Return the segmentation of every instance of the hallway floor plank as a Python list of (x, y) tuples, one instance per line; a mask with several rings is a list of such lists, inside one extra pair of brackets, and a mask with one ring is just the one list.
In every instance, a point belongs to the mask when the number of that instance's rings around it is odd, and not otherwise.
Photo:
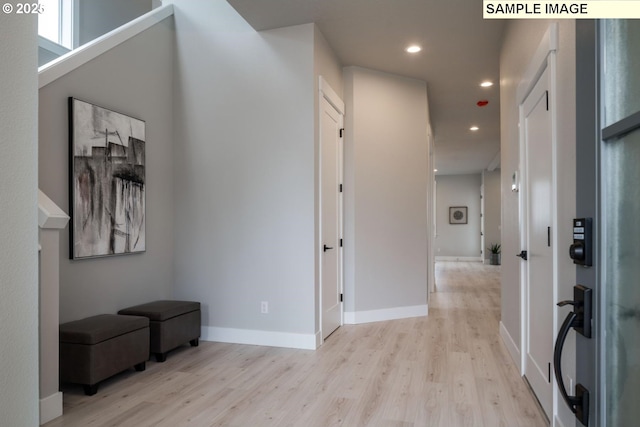
[(498, 335), (500, 308), (499, 267), (467, 262), (439, 262), (436, 269), (437, 289), (430, 301), (429, 316), (359, 325), (346, 325), (338, 329), (319, 350), (311, 351), (206, 342), (195, 348), (184, 346), (171, 353), (164, 364), (149, 361), (145, 372), (126, 372), (104, 382), (95, 396), (85, 397), (80, 386), (64, 385), (64, 416), (47, 423), (46, 427), (128, 426), (321, 427), (543, 427), (548, 425), (529, 390), (518, 373)]

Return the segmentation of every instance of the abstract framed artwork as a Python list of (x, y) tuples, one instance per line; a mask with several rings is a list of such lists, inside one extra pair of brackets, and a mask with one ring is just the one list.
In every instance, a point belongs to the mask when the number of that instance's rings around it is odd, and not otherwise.
[(70, 185), (69, 199), (72, 222), (70, 229), (70, 259), (78, 259), (144, 252), (146, 248), (145, 157), (145, 122), (71, 97), (69, 101), (69, 122), (70, 156), (69, 163)]
[(449, 208), (449, 224), (467, 224), (468, 221), (467, 216), (467, 207), (465, 206), (463, 207), (457, 206)]

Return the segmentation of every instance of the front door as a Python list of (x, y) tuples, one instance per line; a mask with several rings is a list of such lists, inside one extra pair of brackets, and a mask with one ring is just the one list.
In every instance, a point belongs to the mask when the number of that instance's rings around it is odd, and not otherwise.
[(548, 70), (546, 68), (521, 106), (521, 124), (523, 135), (525, 186), (523, 190), (525, 216), (523, 242), (526, 253), (523, 257), (525, 303), (525, 347), (524, 374), (549, 419), (552, 415), (552, 402), (551, 365), (553, 354), (553, 251), (551, 243), (550, 227), (552, 223), (552, 165), (550, 160), (553, 156), (552, 149), (551, 115), (548, 102), (549, 90)]
[(640, 308), (640, 190), (640, 44), (640, 21), (634, 20), (577, 21), (577, 70), (578, 74), (577, 99), (577, 217), (593, 217), (595, 249), (593, 267), (577, 269), (577, 282), (594, 290), (594, 336), (590, 339), (577, 335), (576, 346), (577, 381), (590, 391), (589, 418), (586, 423), (576, 421), (576, 426), (636, 426), (640, 417)]

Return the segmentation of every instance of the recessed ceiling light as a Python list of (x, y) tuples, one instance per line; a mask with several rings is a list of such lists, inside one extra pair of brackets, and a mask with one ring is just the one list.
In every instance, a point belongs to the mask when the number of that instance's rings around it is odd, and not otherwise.
[(493, 82), (489, 81), (485, 81), (480, 84), (481, 87), (491, 87), (493, 84)]
[(435, 172), (436, 172), (439, 170), (437, 169), (432, 170)]
[(470, 127), (471, 132), (472, 131), (476, 131), (479, 130), (479, 127), (475, 126), (474, 126)]
[(411, 53), (416, 53), (421, 51), (422, 49), (420, 46), (416, 45), (412, 45), (406, 48), (406, 52)]

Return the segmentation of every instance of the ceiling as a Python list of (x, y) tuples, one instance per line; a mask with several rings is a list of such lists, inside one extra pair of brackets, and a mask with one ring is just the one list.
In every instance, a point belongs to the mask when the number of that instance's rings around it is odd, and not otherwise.
[[(440, 174), (458, 174), (477, 173), (488, 167), (499, 154), (500, 146), (499, 95), (499, 54), (504, 26), (503, 20), (482, 20), (482, 2), (466, 0), (227, 0), (257, 31), (315, 22), (344, 66), (359, 66), (427, 81), (431, 122), (435, 138), (435, 166)], [(412, 56), (403, 50), (410, 44), (420, 44), (423, 50)], [(485, 89), (478, 85), (485, 80), (493, 80), (494, 86)], [(488, 100), (490, 104), (481, 108), (475, 104), (480, 100)], [(479, 126), (480, 130), (473, 132), (468, 129), (473, 125)]]

